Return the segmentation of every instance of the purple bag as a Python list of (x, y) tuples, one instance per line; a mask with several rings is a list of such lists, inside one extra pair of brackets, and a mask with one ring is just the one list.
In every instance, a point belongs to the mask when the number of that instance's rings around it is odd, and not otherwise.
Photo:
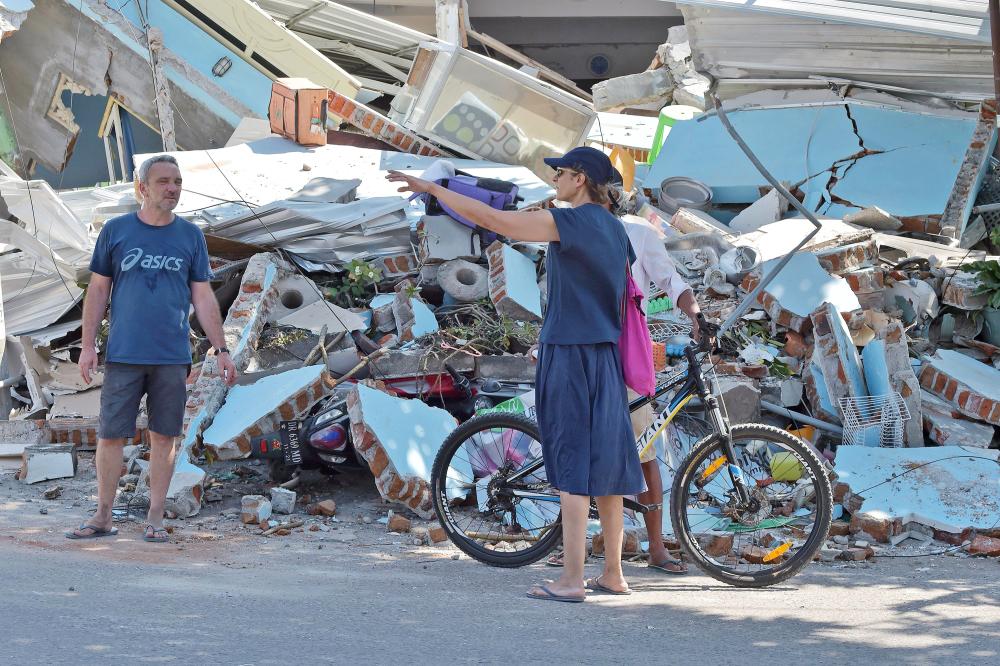
[(653, 363), (652, 345), (645, 315), (641, 307), (643, 293), (633, 278), (630, 266), (626, 258), (626, 285), (622, 305), (622, 329), (618, 344), (622, 365), (625, 384), (640, 395), (649, 396), (655, 392), (655, 373)]
[[(480, 201), (498, 210), (514, 210), (518, 201), (524, 200), (518, 196), (518, 185), (503, 180), (477, 177), (458, 171), (455, 176), (433, 181), (450, 190)], [(411, 199), (419, 197), (423, 199), (427, 215), (447, 215), (458, 222), (475, 230), (480, 236), (481, 244), (483, 248), (497, 238), (497, 234), (479, 227), (456, 212), (435, 197), (428, 194), (412, 195)]]

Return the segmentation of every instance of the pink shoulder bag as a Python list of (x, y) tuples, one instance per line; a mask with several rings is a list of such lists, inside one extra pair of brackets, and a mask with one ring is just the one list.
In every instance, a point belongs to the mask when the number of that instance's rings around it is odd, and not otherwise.
[(644, 295), (632, 276), (630, 265), (626, 257), (626, 286), (621, 308), (622, 328), (618, 344), (622, 365), (625, 384), (637, 393), (646, 396), (652, 395), (655, 390), (655, 374), (653, 362), (652, 343), (650, 338), (645, 315), (640, 306)]

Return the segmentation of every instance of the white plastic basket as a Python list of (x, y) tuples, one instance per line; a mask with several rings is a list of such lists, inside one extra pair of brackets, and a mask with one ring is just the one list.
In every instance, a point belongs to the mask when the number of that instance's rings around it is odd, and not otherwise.
[(895, 392), (885, 395), (841, 398), (839, 402), (843, 421), (843, 445), (857, 445), (889, 447), (899, 447), (903, 446), (904, 422), (910, 419), (910, 414), (904, 401), (899, 393)]

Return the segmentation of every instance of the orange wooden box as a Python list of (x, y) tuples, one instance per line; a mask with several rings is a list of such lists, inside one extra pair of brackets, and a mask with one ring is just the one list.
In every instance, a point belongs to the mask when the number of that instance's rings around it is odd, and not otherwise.
[(303, 145), (311, 146), (326, 145), (327, 141), (326, 121), (328, 97), (328, 90), (303, 78), (278, 78), (273, 83), (268, 115), (272, 131)]

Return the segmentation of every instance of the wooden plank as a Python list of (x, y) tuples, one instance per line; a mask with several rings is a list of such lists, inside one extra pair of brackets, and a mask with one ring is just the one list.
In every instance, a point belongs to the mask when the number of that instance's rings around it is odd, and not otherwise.
[(593, 98), (590, 94), (577, 87), (574, 82), (498, 40), (482, 33), (469, 29), (467, 34), (483, 45), (498, 52), (507, 57), (524, 65), (538, 69), (540, 78), (544, 79), (592, 103)]

